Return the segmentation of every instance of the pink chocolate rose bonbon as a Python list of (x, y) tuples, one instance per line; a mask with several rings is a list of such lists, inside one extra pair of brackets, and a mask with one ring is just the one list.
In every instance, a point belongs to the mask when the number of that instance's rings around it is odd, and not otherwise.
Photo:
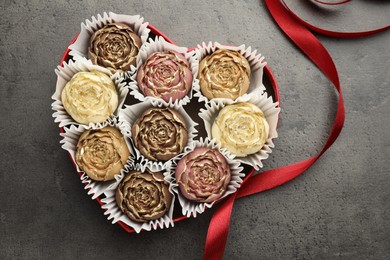
[(200, 147), (185, 155), (178, 163), (175, 172), (175, 176), (182, 195), (188, 199), (199, 202), (210, 203), (220, 198), (225, 192), (230, 181), (231, 175), (230, 168), (224, 156), (217, 150), (205, 147)]
[(140, 91), (146, 96), (151, 96), (163, 99), (163, 100), (168, 102), (171, 97), (173, 102), (174, 101), (181, 99), (190, 91), (192, 84), (193, 76), (188, 62), (182, 54), (172, 51), (165, 51), (161, 52), (156, 52), (150, 55), (140, 68), (137, 75), (137, 81)]

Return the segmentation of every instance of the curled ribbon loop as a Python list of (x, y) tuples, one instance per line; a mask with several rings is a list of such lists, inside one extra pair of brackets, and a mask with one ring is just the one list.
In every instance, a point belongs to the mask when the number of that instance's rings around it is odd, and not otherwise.
[(327, 2), (318, 0), (314, 0), (312, 1), (316, 2), (320, 4), (327, 5), (339, 5), (347, 3), (351, 1), (352, 0), (345, 0), (337, 2)]
[[(328, 30), (314, 26), (301, 18), (297, 15), (290, 9), (288, 7), (284, 0), (277, 0), (277, 5), (281, 4), (283, 5), (278, 8), (283, 8), (287, 11), (286, 15), (290, 15), (291, 16), (295, 19), (302, 25), (308, 29), (310, 29), (310, 30), (327, 36), (339, 38), (356, 38), (369, 36), (386, 30), (390, 28), (390, 25), (389, 25), (375, 29), (366, 31), (354, 32), (341, 32)], [(275, 20), (276, 20), (275, 16), (273, 16)], [(269, 1), (265, 0), (267, 4), (267, 2)]]
[(306, 22), (300, 18), (287, 7), (283, 0), (264, 0), (267, 6), (271, 15), (282, 30), (310, 59), (329, 79), (335, 87), (339, 95), (336, 116), (334, 120), (332, 129), (328, 138), (320, 153), (308, 159), (293, 164), (263, 172), (254, 176), (249, 176), (237, 193), (231, 196), (217, 209), (212, 218), (209, 227), (207, 235), (204, 253), (204, 259), (221, 259), (223, 255), (227, 239), (232, 209), (236, 199), (254, 194), (277, 187), (295, 178), (304, 172), (319, 159), (326, 150), (335, 142), (341, 131), (344, 123), (345, 115), (345, 111), (342, 91), (340, 86), (338, 73), (335, 65), (330, 55), (326, 49), (312, 33), (310, 30), (329, 36), (344, 38), (365, 37), (389, 29), (389, 26), (384, 27), (369, 31), (357, 32), (340, 32), (325, 30), (314, 26)]

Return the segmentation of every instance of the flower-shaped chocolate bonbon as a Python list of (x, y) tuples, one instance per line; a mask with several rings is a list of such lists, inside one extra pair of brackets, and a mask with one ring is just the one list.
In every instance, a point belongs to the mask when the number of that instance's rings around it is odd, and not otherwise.
[(251, 68), (246, 58), (236, 51), (220, 49), (202, 59), (199, 65), (199, 71), (198, 78), (202, 94), (209, 99), (216, 98), (228, 98), (234, 100), (248, 91), (250, 80)]
[(156, 161), (158, 160), (165, 161), (170, 159), (182, 152), (188, 141), (187, 125), (182, 116), (176, 111), (170, 108), (164, 108), (152, 107), (143, 112), (141, 116), (135, 122), (132, 127), (132, 137), (136, 148), (148, 159)]
[(148, 171), (142, 172), (133, 170), (124, 176), (116, 191), (116, 200), (117, 204), (124, 214), (125, 214), (132, 220), (138, 222), (145, 222), (157, 219), (161, 217), (167, 213), (171, 205), (172, 199), (172, 195), (169, 190), (169, 184), (164, 179), (162, 172), (152, 172)]
[(112, 23), (104, 26), (93, 34), (90, 39), (90, 45), (88, 49), (88, 58), (92, 60), (93, 63), (107, 68), (113, 71), (119, 70), (124, 71), (130, 70), (130, 66), (136, 64), (136, 58), (142, 43), (139, 37), (127, 24), (121, 23)]
[(180, 188), (181, 194), (188, 199), (199, 202), (209, 203), (218, 199), (223, 195), (230, 180), (231, 176), (229, 165), (223, 155), (218, 150), (204, 147), (199, 147), (194, 150), (183, 157), (178, 163), (175, 172), (175, 176)]
[(269, 125), (262, 111), (255, 105), (250, 103), (242, 102), (225, 106), (219, 113), (212, 126), (212, 138), (216, 139), (217, 143), (220, 143), (222, 147), (228, 150), (237, 157), (242, 157), (259, 152), (267, 140), (269, 133)]
[(174, 101), (182, 98), (191, 90), (193, 77), (189, 64), (185, 57), (180, 53), (167, 50), (169, 51), (156, 52), (150, 55), (137, 72), (137, 82), (139, 88), (145, 96), (151, 96), (163, 99), (168, 102), (172, 97), (172, 101)]
[(89, 130), (84, 132), (80, 137), (77, 145), (76, 160), (79, 167), (92, 179), (98, 181), (106, 181), (114, 179), (115, 175), (120, 173), (127, 161), (130, 155), (129, 150), (123, 136), (116, 128), (109, 126), (106, 127), (98, 130)]
[(104, 73), (97, 71), (93, 71), (89, 72), (77, 72), (66, 85), (62, 91), (61, 98), (64, 107), (68, 114), (77, 122), (82, 124), (97, 123), (103, 122), (113, 114), (117, 108), (118, 104), (118, 95), (114, 83), (110, 77)]

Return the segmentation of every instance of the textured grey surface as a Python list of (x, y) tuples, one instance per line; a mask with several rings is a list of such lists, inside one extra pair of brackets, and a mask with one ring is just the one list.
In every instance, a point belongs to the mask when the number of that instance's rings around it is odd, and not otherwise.
[[(189, 47), (210, 40), (237, 45), (245, 43), (259, 50), (264, 54), (280, 85), (282, 110), (279, 134), (274, 151), (265, 163), (265, 169), (286, 165), (316, 154), (326, 139), (334, 114), (337, 97), (329, 82), (318, 70), (277, 28), (261, 0), (235, 1), (122, 1), (22, 1), (1, 0), (0, 5), (0, 134), (1, 159), (0, 165), (0, 259), (27, 258), (112, 259), (201, 259), (208, 224), (214, 210), (210, 210), (197, 218), (180, 222), (173, 228), (138, 234), (127, 234), (119, 226), (110, 224), (96, 202), (87, 195), (66, 152), (60, 148), (58, 129), (51, 117), (51, 96), (54, 90), (56, 78), (53, 72), (69, 42), (79, 30), (81, 21), (103, 11), (131, 14), (139, 14), (173, 39), (177, 44)], [(311, 168), (303, 175), (282, 187), (238, 201), (234, 207), (225, 259), (390, 259), (390, 181), (388, 161), (390, 154), (389, 126), (390, 32), (368, 38), (347, 40), (319, 37), (334, 58), (345, 96), (347, 116), (344, 130), (334, 146)], [(326, 11), (308, 6), (307, 1), (288, 1), (305, 19), (328, 28), (367, 29), (389, 23), (390, 1), (354, 1), (345, 7), (336, 7)]]

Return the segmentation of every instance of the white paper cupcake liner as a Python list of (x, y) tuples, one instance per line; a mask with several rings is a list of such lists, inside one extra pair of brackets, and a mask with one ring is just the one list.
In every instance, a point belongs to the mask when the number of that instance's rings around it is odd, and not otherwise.
[[(237, 160), (234, 160), (232, 155), (228, 153), (226, 149), (222, 149), (220, 145), (215, 142), (215, 140), (212, 140), (200, 138), (201, 140), (193, 142), (191, 146), (185, 148), (184, 153), (174, 159), (172, 165), (171, 170), (171, 174), (174, 180), (173, 189), (176, 193), (178, 197), (180, 204), (182, 208), (182, 214), (188, 217), (192, 216), (197, 218), (197, 214), (200, 214), (204, 212), (206, 208), (211, 208), (215, 202), (220, 200), (236, 192), (240, 186), (245, 176), (243, 172), (243, 168)], [(213, 202), (209, 203), (203, 203), (192, 201), (183, 196), (180, 191), (179, 185), (176, 183), (175, 174), (176, 167), (178, 163), (184, 156), (193, 151), (196, 147), (206, 147), (218, 150), (226, 159), (231, 171), (231, 179), (228, 185), (224, 194), (217, 200)]]
[[(116, 184), (109, 186), (111, 187), (104, 192), (106, 198), (101, 200), (103, 204), (101, 208), (105, 210), (104, 214), (108, 216), (108, 220), (111, 220), (112, 224), (116, 224), (119, 220), (132, 228), (138, 233), (142, 230), (156, 230), (158, 227), (163, 228), (167, 228), (174, 225), (173, 218), (174, 205), (175, 199), (175, 194), (173, 190), (172, 182), (172, 178), (169, 171), (170, 165), (168, 165), (168, 170), (164, 170), (163, 174), (165, 179), (169, 184), (169, 191), (172, 195), (172, 200), (171, 205), (169, 211), (165, 215), (158, 219), (143, 223), (134, 222), (130, 219), (121, 211), (116, 202), (115, 196), (116, 190), (125, 175), (122, 173), (115, 183)], [(135, 170), (143, 172), (148, 169), (152, 172), (158, 172), (151, 169), (145, 165), (136, 164), (134, 168)]]
[[(131, 129), (133, 124), (141, 115), (144, 111), (151, 107), (168, 107), (173, 109), (181, 114), (186, 122), (188, 134), (188, 141), (186, 147), (191, 146), (193, 142), (197, 135), (197, 131), (195, 127), (198, 125), (187, 113), (178, 103), (168, 103), (163, 100), (159, 99), (148, 99), (141, 103), (129, 106), (125, 105), (124, 109), (121, 109), (118, 114), (119, 116), (119, 126), (123, 135), (131, 137)], [(155, 171), (160, 171), (167, 168), (167, 165), (173, 158), (167, 161), (154, 161), (150, 160), (143, 156), (141, 152), (134, 146), (135, 155), (137, 160), (141, 165), (149, 168)]]
[[(126, 164), (119, 174), (115, 175), (115, 180), (109, 181), (97, 181), (93, 180), (84, 172), (80, 169), (76, 162), (76, 158), (77, 144), (80, 137), (84, 132), (92, 129), (82, 125), (78, 126), (72, 125), (69, 127), (64, 127), (65, 132), (60, 134), (63, 138), (60, 142), (64, 150), (68, 151), (76, 168), (78, 172), (82, 173), (80, 178), (83, 184), (85, 184), (85, 189), (88, 190), (88, 195), (92, 195), (92, 199), (95, 199), (104, 193), (111, 186), (115, 184), (117, 180), (131, 169), (134, 168), (134, 151), (130, 143), (131, 141), (129, 137), (124, 136), (127, 145), (131, 154), (131, 155), (128, 159)], [(119, 129), (119, 125), (116, 121), (109, 123), (109, 125), (115, 127)]]
[(155, 97), (145, 96), (139, 88), (138, 84), (136, 79), (138, 70), (151, 54), (155, 52), (159, 52), (169, 50), (177, 52), (183, 54), (189, 63), (191, 70), (193, 74), (193, 78), (192, 87), (184, 98), (175, 101), (173, 102), (171, 98), (169, 102), (177, 103), (181, 106), (185, 105), (189, 103), (192, 97), (192, 89), (199, 85), (199, 82), (195, 74), (198, 70), (198, 63), (195, 58), (194, 52), (187, 53), (188, 48), (184, 47), (180, 47), (172, 44), (165, 41), (163, 37), (156, 37), (156, 40), (151, 39), (146, 43), (144, 44), (139, 52), (137, 59), (137, 69), (135, 73), (131, 77), (131, 81), (129, 85), (130, 90), (130, 94), (134, 96), (138, 100), (142, 102), (143, 101), (151, 99), (156, 99)]
[[(194, 50), (195, 54), (195, 57), (198, 63), (196, 73), (196, 77), (198, 77), (199, 64), (202, 59), (211, 54), (217, 50), (222, 49), (237, 51), (247, 59), (250, 65), (251, 69), (251, 73), (249, 89), (248, 88), (247, 94), (252, 94), (260, 89), (262, 91), (267, 90), (263, 84), (263, 70), (267, 63), (263, 60), (266, 58), (259, 53), (257, 53), (257, 50), (252, 50), (252, 48), (241, 45), (237, 47), (233, 46), (222, 45), (217, 42), (209, 42), (207, 45), (204, 41), (202, 44), (197, 46), (198, 47)], [(202, 94), (199, 83), (198, 85), (194, 85), (194, 96), (198, 97), (200, 102), (209, 102), (210, 100)], [(224, 100), (227, 98), (214, 98), (218, 100)]]
[(118, 112), (118, 108), (121, 108), (123, 105), (127, 96), (129, 90), (126, 83), (123, 79), (118, 73), (112, 75), (109, 70), (99, 66), (95, 65), (89, 60), (84, 58), (75, 62), (71, 60), (67, 63), (63, 63), (63, 66), (58, 66), (55, 72), (57, 76), (56, 90), (52, 97), (54, 101), (52, 104), (52, 109), (57, 112), (53, 112), (54, 121), (61, 127), (72, 124), (79, 125), (83, 124), (78, 123), (69, 115), (65, 109), (61, 100), (61, 93), (65, 86), (71, 79), (76, 73), (84, 71), (91, 71), (96, 70), (104, 73), (110, 76), (114, 83), (115, 84), (118, 96), (118, 107), (114, 113), (106, 121), (99, 123), (91, 123), (87, 126), (94, 129), (101, 128), (111, 123), (113, 123)]
[(277, 130), (277, 126), (280, 109), (278, 106), (278, 102), (273, 102), (272, 97), (268, 97), (266, 92), (263, 93), (259, 90), (252, 93), (252, 95), (246, 94), (236, 99), (235, 101), (227, 99), (213, 99), (208, 103), (206, 103), (206, 109), (200, 109), (199, 117), (203, 119), (208, 138), (212, 139), (211, 130), (213, 124), (221, 109), (227, 105), (240, 102), (246, 102), (254, 104), (262, 110), (269, 125), (269, 135), (265, 144), (260, 151), (254, 154), (248, 155), (245, 157), (238, 157), (230, 153), (236, 161), (247, 164), (253, 167), (258, 171), (263, 166), (262, 161), (268, 158), (274, 146), (273, 139), (278, 137)]
[[(144, 18), (139, 15), (128, 15), (116, 14), (112, 12), (107, 13), (105, 11), (102, 15), (98, 14), (97, 17), (92, 16), (91, 20), (85, 20), (85, 22), (81, 24), (81, 30), (76, 41), (68, 47), (70, 50), (69, 54), (77, 61), (81, 58), (88, 58), (88, 49), (91, 35), (96, 31), (101, 28), (108, 24), (115, 22), (120, 22), (129, 25), (140, 38), (143, 45), (147, 41), (150, 31), (151, 30), (147, 28), (149, 23), (144, 22)], [(131, 70), (125, 73), (121, 72), (122, 76), (130, 77), (130, 76), (137, 66), (131, 66)]]

